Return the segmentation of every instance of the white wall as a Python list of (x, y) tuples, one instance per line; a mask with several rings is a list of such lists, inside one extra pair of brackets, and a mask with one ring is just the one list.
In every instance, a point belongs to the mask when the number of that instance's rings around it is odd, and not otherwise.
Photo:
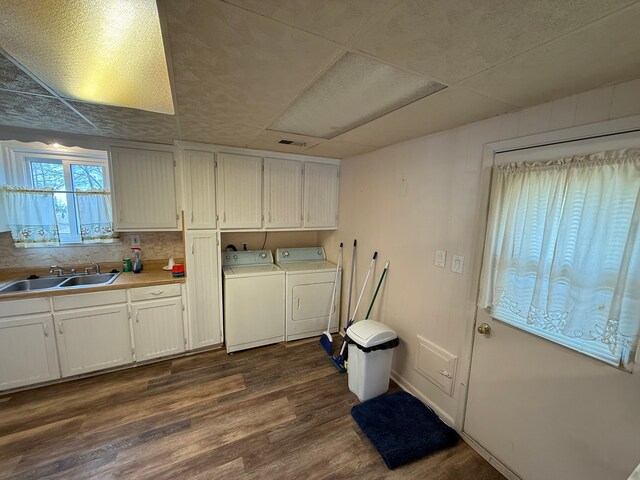
[[(374, 249), (379, 251), (378, 274), (385, 260), (391, 261), (387, 282), (372, 316), (388, 324), (398, 332), (402, 343), (396, 350), (393, 367), (395, 376), (434, 407), (439, 414), (459, 428), (462, 424), (468, 356), (477, 287), (477, 271), (471, 267), (480, 263), (476, 251), (478, 222), (484, 221), (485, 214), (481, 188), (483, 146), (490, 142), (633, 115), (640, 114), (640, 79), (598, 89), (389, 147), (366, 154), (346, 159), (341, 164), (340, 195), (340, 225), (336, 232), (319, 233), (319, 239), (334, 260), (339, 241), (345, 242), (345, 272), (349, 272), (352, 240), (358, 238), (358, 287), (363, 281), (369, 259)], [(458, 374), (453, 398), (446, 395), (415, 370), (417, 334), (459, 357)], [(465, 255), (465, 273), (460, 275), (450, 271), (452, 254)], [(436, 248), (448, 251), (446, 270), (432, 265)], [(343, 284), (342, 309), (346, 310), (348, 273)]]

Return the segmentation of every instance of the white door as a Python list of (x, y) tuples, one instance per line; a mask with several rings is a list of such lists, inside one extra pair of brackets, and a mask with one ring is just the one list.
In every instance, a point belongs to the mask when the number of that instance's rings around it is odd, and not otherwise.
[(183, 154), (185, 173), (185, 184), (186, 202), (185, 221), (187, 228), (196, 229), (215, 229), (217, 224), (216, 219), (215, 157), (213, 152), (208, 152), (185, 150)]
[(244, 155), (222, 153), (218, 155), (217, 166), (218, 170), (217, 183), (220, 229), (253, 229), (262, 227), (262, 158)]
[(131, 310), (136, 360), (142, 361), (179, 353), (184, 351), (186, 342), (183, 329), (182, 306), (182, 300), (180, 296), (166, 299), (132, 303)]
[[(626, 479), (640, 460), (638, 437), (640, 430), (640, 370), (630, 374), (577, 352), (489, 317), (481, 308), (477, 315), (476, 328), (485, 322), (491, 330), (488, 334), (475, 333), (464, 431), (492, 455), (522, 478), (528, 480), (577, 480)], [(629, 147), (628, 141), (597, 141), (578, 143), (543, 151), (528, 150), (524, 154), (498, 155), (495, 163), (521, 161), (527, 157), (542, 160), (546, 158), (561, 158), (568, 155)], [(640, 140), (633, 145), (640, 146)]]
[(305, 162), (304, 203), (304, 227), (326, 228), (337, 227), (338, 215), (338, 195), (339, 169), (338, 165), (310, 162)]
[(111, 172), (114, 208), (114, 220), (117, 230), (136, 230), (144, 229), (167, 230), (174, 230), (178, 228), (178, 218), (175, 165), (173, 153), (168, 151), (162, 151), (112, 147), (110, 152), (111, 164)]
[(54, 314), (55, 329), (62, 377), (70, 376), (117, 366), (132, 363), (133, 359), (128, 314), (126, 304), (117, 306), (97, 307)]
[(187, 285), (187, 299), (189, 324), (190, 348), (194, 349), (222, 343), (220, 291), (219, 249), (216, 231), (201, 231), (187, 231), (186, 237)]
[(60, 374), (57, 357), (56, 346), (51, 314), (36, 315), (4, 318), (0, 319), (0, 390), (8, 389), (59, 378)]
[(264, 158), (264, 196), (265, 228), (298, 228), (302, 226), (302, 179), (303, 165), (301, 161)]

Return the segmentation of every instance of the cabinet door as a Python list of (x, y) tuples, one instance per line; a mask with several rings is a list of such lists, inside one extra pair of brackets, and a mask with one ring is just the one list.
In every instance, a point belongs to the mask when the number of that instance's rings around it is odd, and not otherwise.
[(61, 371), (63, 377), (75, 375), (131, 363), (133, 362), (128, 313), (126, 305), (91, 308), (54, 314), (54, 318)]
[(215, 158), (214, 153), (188, 150), (184, 150), (183, 154), (185, 170), (186, 188), (186, 203), (185, 222), (188, 228), (201, 229), (216, 229), (215, 166)]
[(175, 173), (174, 157), (172, 152), (112, 147), (111, 152), (111, 172), (114, 207), (114, 222), (117, 230), (137, 229), (172, 230), (178, 228), (178, 214), (176, 198)]
[(3, 390), (60, 378), (51, 313), (31, 316), (11, 317), (0, 320), (0, 390)]
[(264, 194), (265, 228), (296, 228), (302, 226), (302, 161), (288, 160), (264, 158)]
[(218, 260), (219, 250), (216, 233), (212, 231), (188, 231), (186, 236), (187, 286), (187, 297), (190, 344), (190, 348), (194, 349), (222, 343), (220, 291), (220, 273)]
[(338, 207), (338, 180), (339, 169), (338, 165), (307, 162), (305, 163), (304, 206), (304, 227), (324, 228), (337, 227)]
[(220, 229), (254, 229), (262, 227), (262, 159), (258, 157), (223, 153), (218, 155), (217, 167), (218, 171), (217, 183)]
[(132, 303), (131, 311), (133, 324), (134, 339), (136, 360), (141, 361), (179, 353), (185, 351), (185, 341), (182, 317), (182, 297), (174, 297), (169, 299)]

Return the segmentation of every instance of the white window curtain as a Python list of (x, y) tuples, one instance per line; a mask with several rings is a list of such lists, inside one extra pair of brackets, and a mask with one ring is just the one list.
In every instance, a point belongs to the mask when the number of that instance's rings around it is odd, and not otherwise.
[(58, 246), (60, 242), (54, 204), (53, 190), (32, 190), (24, 188), (3, 186), (0, 191), (8, 226), (12, 236), (15, 247), (24, 248), (46, 246)]
[(106, 191), (90, 191), (82, 192), (78, 191), (76, 194), (81, 237), (83, 243), (106, 243), (114, 240), (114, 236), (110, 193)]
[(494, 168), (488, 225), (479, 301), (479, 307), (488, 309), (492, 317), (617, 366), (621, 364), (629, 368), (638, 344), (640, 319), (640, 149), (602, 152), (551, 161), (501, 165)]

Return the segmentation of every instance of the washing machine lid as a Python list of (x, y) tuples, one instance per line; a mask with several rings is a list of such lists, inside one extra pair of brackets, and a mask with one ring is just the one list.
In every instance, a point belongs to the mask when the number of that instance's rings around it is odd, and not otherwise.
[(285, 272), (292, 274), (299, 273), (320, 273), (330, 271), (335, 271), (337, 265), (328, 261), (314, 262), (310, 262), (303, 262), (285, 263), (279, 264)]
[(284, 271), (278, 266), (274, 264), (267, 265), (243, 265), (224, 267), (223, 272), (226, 279), (235, 278), (251, 277), (269, 275), (283, 275)]

